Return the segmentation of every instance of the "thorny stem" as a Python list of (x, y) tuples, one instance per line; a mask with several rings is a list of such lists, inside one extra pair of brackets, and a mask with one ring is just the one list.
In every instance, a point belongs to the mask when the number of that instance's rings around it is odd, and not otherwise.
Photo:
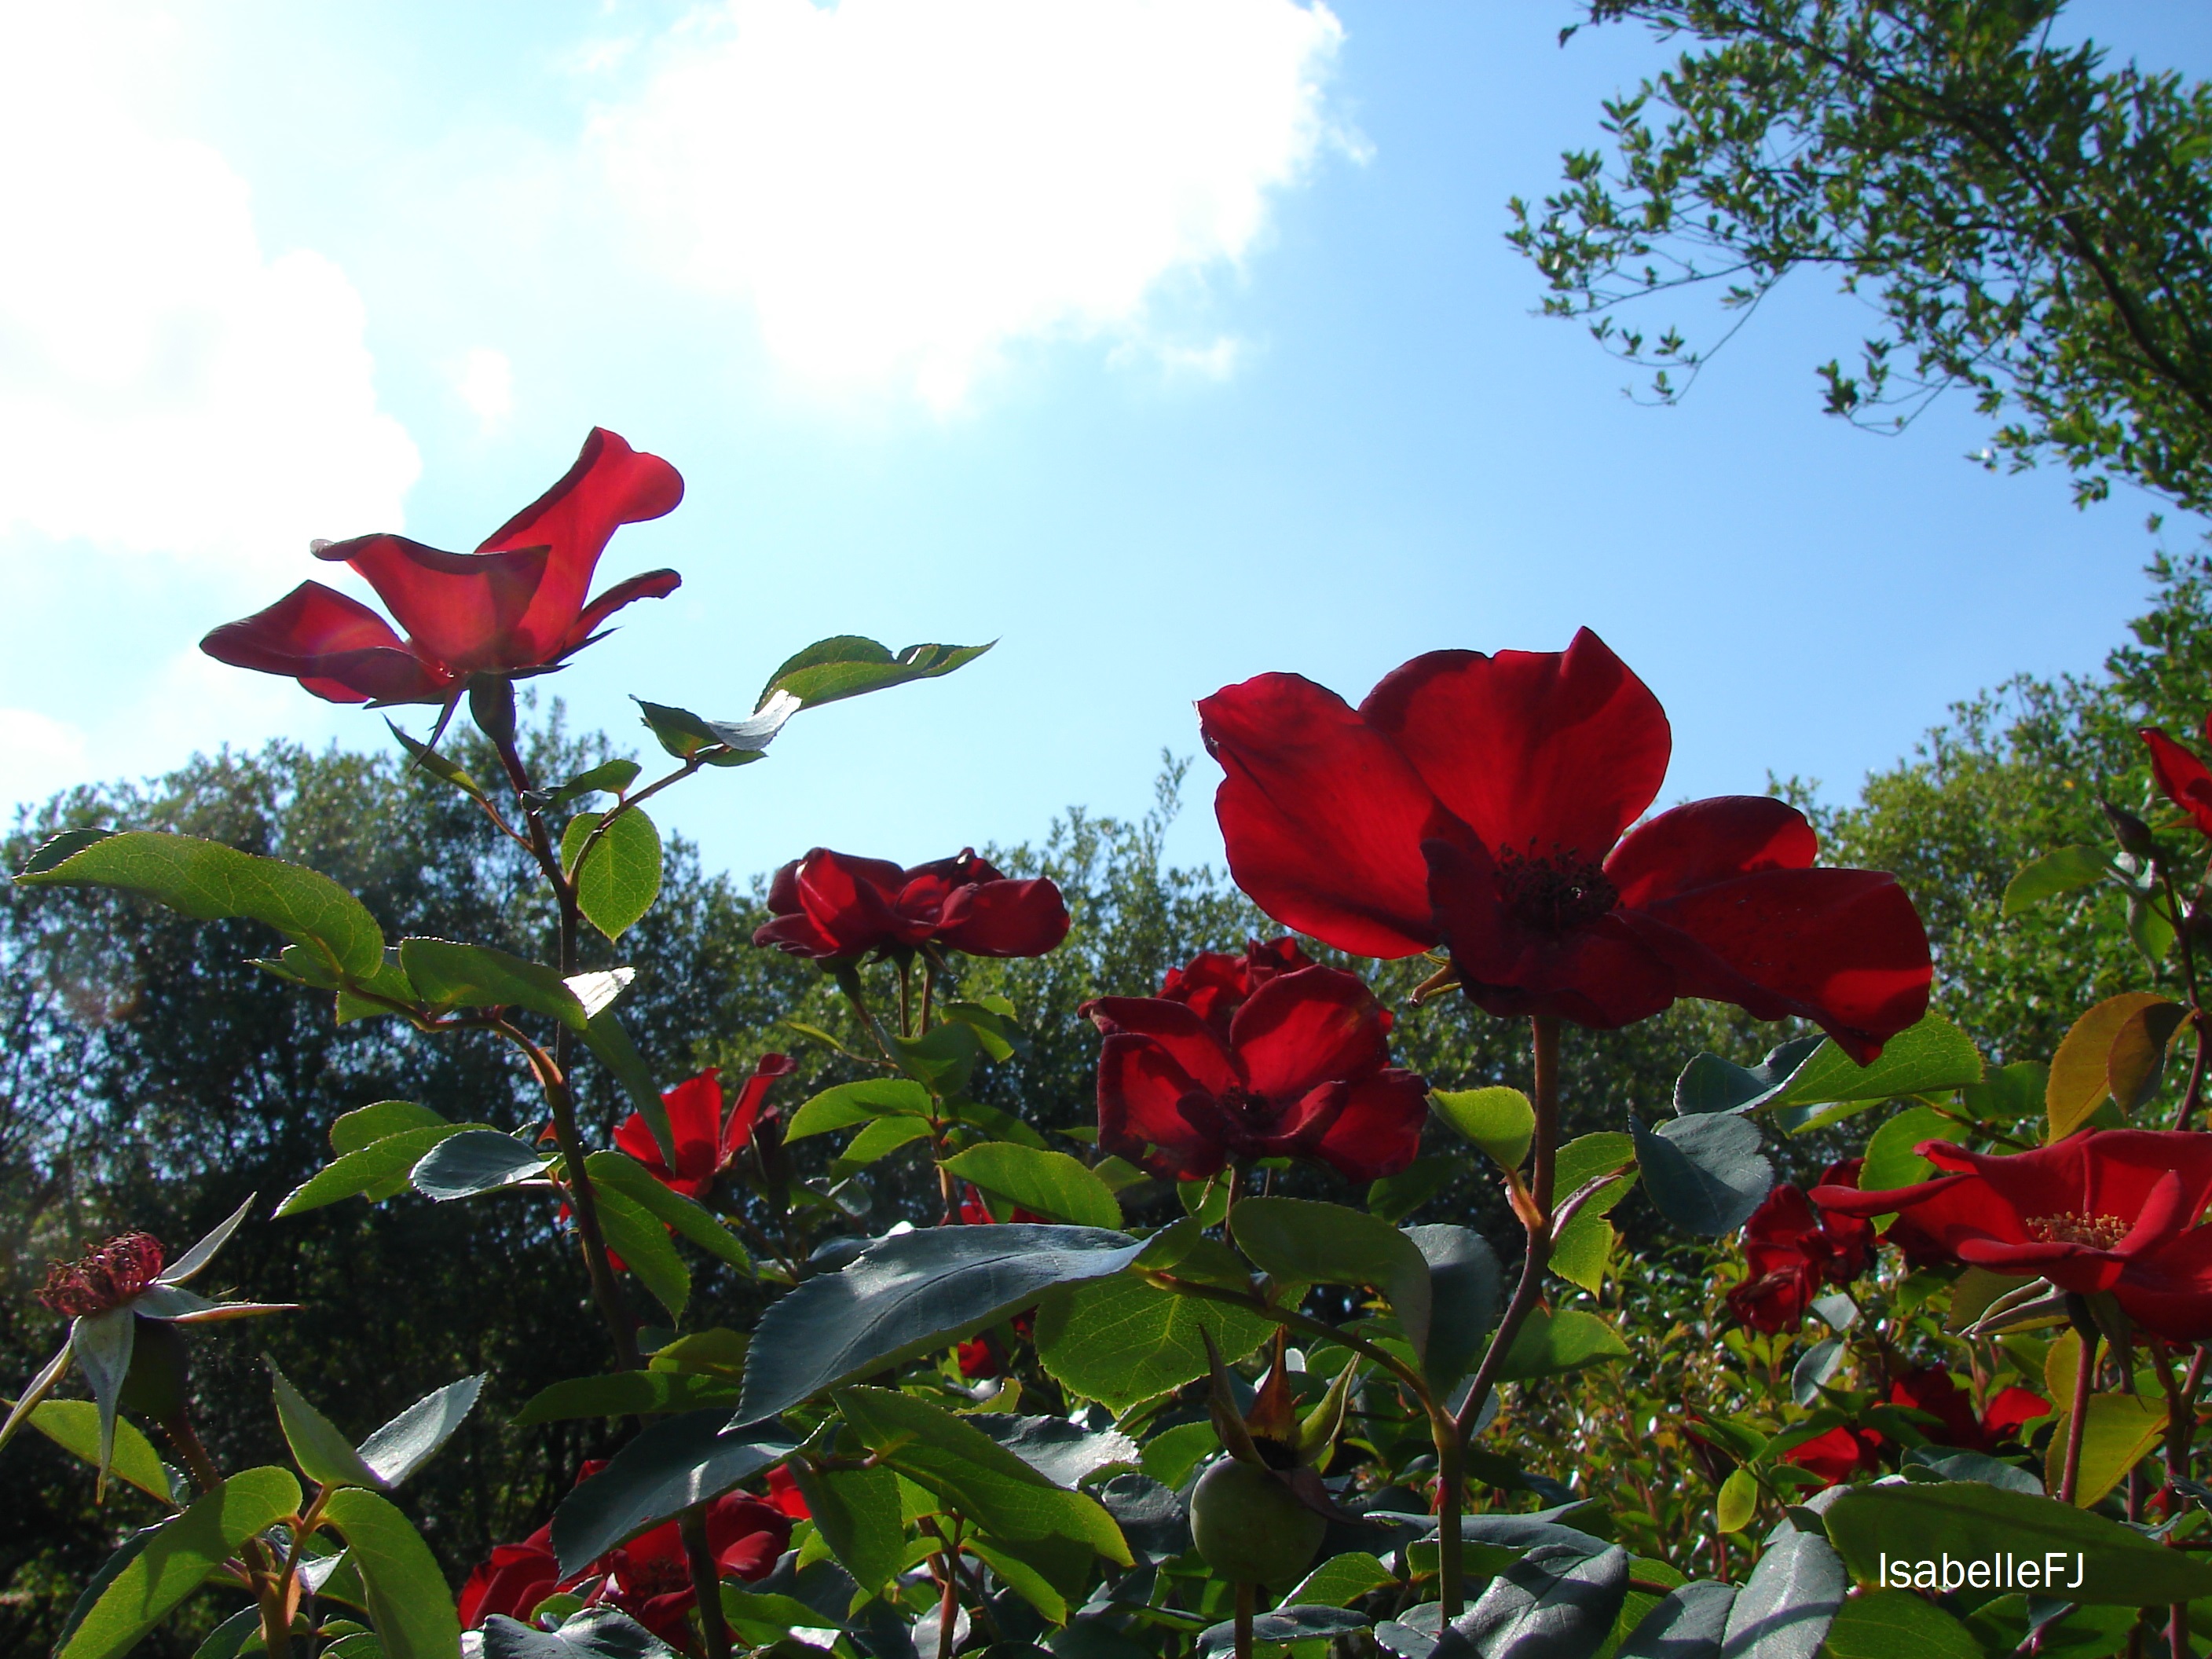
[(2081, 1346), (2075, 1378), (2075, 1390), (2070, 1409), (2059, 1498), (2060, 1502), (2070, 1505), (2075, 1503), (2090, 1398), (2094, 1384), (2100, 1334), (2092, 1322), (2084, 1317), (2076, 1322)]
[[(1527, 1244), (1518, 1284), (1453, 1422), (1453, 1437), (1459, 1448), (1464, 1448), (1514, 1342), (1539, 1300), (1553, 1243), (1553, 1199), (1559, 1132), (1559, 1024), (1555, 1015), (1531, 1016), (1533, 1136), (1534, 1159), (1529, 1191), (1534, 1214), (1524, 1218)], [(1464, 1500), (1463, 1485), (1455, 1482), (1441, 1490), (1439, 1510), (1439, 1598), (1444, 1620), (1456, 1617), (1462, 1607), (1461, 1518)]]
[[(2162, 1495), (2163, 1512), (2169, 1518), (2179, 1513), (2179, 1499), (2177, 1483), (2187, 1476), (2190, 1443), (2195, 1425), (2196, 1401), (2205, 1375), (2208, 1351), (2197, 1348), (2179, 1388), (2169, 1388), (2169, 1416), (2164, 1450), (2166, 1482)], [(2188, 1606), (2185, 1601), (2169, 1605), (2169, 1659), (2191, 1659), (2188, 1637)], [(2162, 1378), (2170, 1375), (2162, 1360), (2159, 1370)], [(2203, 1049), (2200, 1039), (2200, 1071)]]
[(2178, 892), (2171, 868), (2161, 855), (2156, 866), (2166, 892), (2169, 917), (2180, 946), (2182, 972), (2189, 1006), (2188, 1021), (2196, 1033), (2195, 1052), (2185, 1092), (2172, 1127), (2185, 1129), (2201, 1107), (2209, 1057), (2212, 1057), (2212, 1028), (2209, 1030), (2196, 970), (2192, 931)]
[(1248, 1581), (1239, 1581), (1236, 1586), (1234, 1641), (1236, 1659), (1253, 1659), (1253, 1629), (1256, 1602), (1256, 1585)]
[(188, 1418), (182, 1411), (161, 1420), (161, 1425), (204, 1494), (219, 1486), (224, 1478), (201, 1441)]
[(697, 1602), (708, 1659), (732, 1659), (728, 1625), (722, 1613), (718, 1569), (708, 1537), (703, 1505), (695, 1505), (682, 1511), (678, 1525), (684, 1547), (693, 1593)]

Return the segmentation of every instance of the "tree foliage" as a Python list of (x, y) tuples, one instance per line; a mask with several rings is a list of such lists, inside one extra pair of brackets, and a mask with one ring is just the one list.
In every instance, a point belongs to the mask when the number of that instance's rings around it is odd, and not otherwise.
[[(1655, 372), (1653, 392), (1672, 401), (1781, 280), (1801, 268), (1827, 271), (1881, 317), (1848, 368), (1837, 358), (1820, 367), (1828, 413), (1898, 430), (1946, 389), (1964, 388), (1996, 426), (1982, 460), (2021, 469), (2053, 456), (2073, 471), (2077, 501), (2101, 498), (2118, 477), (2197, 510), (2212, 498), (2212, 88), (2051, 40), (2064, 0), (1589, 0), (1589, 23), (1641, 22), (1662, 40), (1690, 43), (1673, 66), (1603, 106), (1607, 147), (1567, 153), (1562, 186), (1535, 208), (1516, 198), (1510, 239), (1547, 279), (1547, 313), (1585, 319), (1606, 348)], [(1718, 287), (1726, 325), (1717, 343), (1698, 344), (1677, 325), (1653, 333), (1615, 316), (1625, 303), (1706, 283)]]

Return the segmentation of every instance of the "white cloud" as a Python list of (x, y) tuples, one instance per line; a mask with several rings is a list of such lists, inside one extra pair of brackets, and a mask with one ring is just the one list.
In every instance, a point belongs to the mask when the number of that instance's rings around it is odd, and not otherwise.
[(1144, 342), (1146, 313), (1164, 279), (1237, 264), (1264, 231), (1271, 193), (1298, 180), (1330, 137), (1322, 95), (1343, 30), (1319, 0), (729, 0), (696, 11), (654, 49), (652, 71), (633, 96), (599, 112), (592, 143), (647, 252), (691, 289), (750, 304), (772, 356), (811, 381), (904, 385), (935, 407), (953, 407), (1014, 340), (1109, 336)]
[(0, 778), (4, 778), (9, 798), (15, 800), (35, 800), (85, 780), (88, 771), (88, 746), (84, 732), (76, 726), (34, 710), (0, 707)]
[(482, 428), (489, 433), (502, 428), (514, 410), (512, 362), (505, 353), (489, 348), (475, 348), (465, 355), (455, 380), (456, 394), (477, 417)]
[(234, 574), (241, 593), (304, 573), (307, 538), (400, 526), (403, 499), (420, 465), (406, 431), (378, 409), (361, 301), (343, 271), (314, 252), (263, 252), (244, 180), (209, 146), (163, 128), (159, 94), (177, 31), (153, 6), (112, 3), (0, 7), (0, 211), (9, 249), (0, 263), (0, 529), (86, 538), (112, 552), (170, 554), (200, 569)]

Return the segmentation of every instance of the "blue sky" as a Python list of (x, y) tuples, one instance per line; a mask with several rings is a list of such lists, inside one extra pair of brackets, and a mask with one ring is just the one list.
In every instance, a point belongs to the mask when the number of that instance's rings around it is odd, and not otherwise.
[[(690, 784), (664, 814), (719, 866), (750, 873), (818, 843), (908, 861), (1038, 835), (1066, 805), (1140, 811), (1163, 749), (1197, 750), (1193, 699), (1255, 672), (1292, 668), (1356, 697), (1396, 662), (1436, 647), (1554, 648), (1593, 626), (1663, 699), (1677, 737), (1666, 799), (1762, 788), (1770, 771), (1817, 778), (1843, 799), (1962, 698), (2014, 672), (2092, 669), (2142, 604), (2146, 499), (2074, 512), (2061, 474), (1992, 477), (1962, 459), (1984, 432), (1962, 404), (1886, 441), (1820, 416), (1812, 367), (1855, 340), (1855, 308), (1809, 282), (1786, 288), (1674, 410), (1639, 408), (1578, 327), (1536, 318), (1534, 272), (1503, 244), (1505, 198), (1548, 189), (1562, 149), (1595, 141), (1599, 101), (1662, 61), (1648, 40), (1616, 28), (1555, 44), (1565, 4), (952, 0), (345, 6), (320, 0), (179, 1), (8, 10), (15, 47), (0, 64), (0, 132), (20, 162), (0, 186), (14, 252), (0, 279), (0, 550), (19, 623), (0, 673), (0, 776), (17, 800), (80, 780), (154, 772), (225, 738), (377, 744), (380, 721), (198, 658), (198, 635), (318, 574), (305, 541), (386, 528), (468, 549), (560, 474), (594, 422), (675, 462), (690, 488), (676, 514), (617, 536), (602, 580), (672, 563), (687, 580), (553, 680), (576, 720), (638, 741), (626, 694), (740, 715), (776, 661), (823, 634), (1000, 644), (957, 677), (805, 714), (761, 766)], [(2212, 16), (2200, 4), (2112, 0), (2073, 8), (2070, 26), (2146, 63), (2212, 74)], [(1216, 859), (1203, 758), (1175, 852)]]

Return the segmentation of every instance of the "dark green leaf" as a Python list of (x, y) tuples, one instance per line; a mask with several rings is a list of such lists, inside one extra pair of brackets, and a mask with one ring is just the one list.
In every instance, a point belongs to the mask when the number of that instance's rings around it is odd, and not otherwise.
[(933, 1103), (923, 1085), (907, 1079), (874, 1078), (833, 1086), (810, 1098), (793, 1114), (784, 1139), (789, 1142), (870, 1121), (882, 1115), (895, 1115), (930, 1117)]
[(1714, 1113), (1675, 1118), (1650, 1131), (1632, 1115), (1631, 1122), (1643, 1184), (1653, 1204), (1670, 1220), (1687, 1231), (1711, 1237), (1731, 1231), (1747, 1219), (1775, 1183), (1775, 1170), (1760, 1150), (1761, 1139), (1756, 1126), (1740, 1115)]
[[(658, 830), (642, 811), (629, 808), (611, 817), (597, 812), (579, 813), (570, 820), (562, 835), (562, 861), (574, 884), (577, 905), (586, 919), (609, 940), (617, 940), (647, 911), (659, 893), (663, 875), (663, 849)], [(604, 821), (607, 827), (594, 842), (591, 838)]]
[(104, 1490), (106, 1474), (111, 1466), (119, 1395), (134, 1354), (137, 1316), (128, 1305), (76, 1316), (70, 1326), (70, 1349), (91, 1391), (99, 1412), (98, 1490)]
[(1375, 1555), (1352, 1549), (1324, 1559), (1285, 1597), (1285, 1607), (1312, 1606), (1343, 1607), (1376, 1589), (1396, 1582), (1395, 1576)]
[(1678, 1586), (1658, 1601), (1632, 1630), (1618, 1650), (1614, 1659), (1718, 1659), (1729, 1613), (1737, 1593), (1736, 1587), (1709, 1581), (1695, 1581)]
[(1590, 1364), (1626, 1357), (1631, 1351), (1619, 1335), (1598, 1316), (1573, 1308), (1547, 1313), (1540, 1309), (1533, 1312), (1516, 1335), (1500, 1372), (1500, 1380), (1518, 1380), (1565, 1373)]
[(466, 1129), (443, 1139), (414, 1165), (409, 1177), (416, 1189), (434, 1200), (446, 1201), (495, 1189), (542, 1175), (553, 1154), (540, 1152), (511, 1136), (490, 1130)]
[(549, 1632), (500, 1614), (489, 1616), (483, 1626), (484, 1659), (672, 1659), (674, 1650), (618, 1609), (605, 1605), (585, 1608)]
[[(1251, 1631), (1255, 1642), (1288, 1644), (1339, 1637), (1369, 1628), (1373, 1621), (1365, 1615), (1336, 1605), (1294, 1605), (1287, 1601), (1282, 1607), (1255, 1616)], [(1199, 1637), (1198, 1651), (1204, 1656), (1228, 1653), (1235, 1649), (1236, 1621), (1229, 1620), (1207, 1627)]]
[(1588, 1659), (1609, 1637), (1627, 1592), (1629, 1557), (1617, 1547), (1588, 1556), (1559, 1547), (1544, 1546), (1533, 1550), (1492, 1579), (1474, 1604), (1441, 1634), (1435, 1659)]
[(790, 1466), (811, 1516), (833, 1554), (863, 1591), (878, 1594), (903, 1565), (905, 1542), (897, 1475), (889, 1468), (817, 1470), (799, 1461)]
[(1632, 1135), (1620, 1132), (1598, 1132), (1579, 1137), (1559, 1148), (1554, 1164), (1554, 1201), (1565, 1199), (1589, 1182), (1623, 1169), (1636, 1159), (1636, 1146)]
[(1066, 1154), (995, 1141), (974, 1147), (944, 1161), (943, 1167), (982, 1190), (1052, 1220), (1085, 1227), (1117, 1230), (1122, 1223), (1121, 1206), (1112, 1193), (1090, 1169)]
[(1003, 1225), (929, 1229), (885, 1239), (842, 1271), (808, 1279), (769, 1307), (757, 1328), (749, 1360), (740, 1416), (750, 1422), (771, 1418), (832, 1388), (951, 1344), (1037, 1302), (1046, 1291), (1119, 1273), (1145, 1248), (1120, 1232), (1012, 1223)]
[(1237, 1204), (1230, 1224), (1238, 1249), (1261, 1269), (1280, 1279), (1300, 1282), (1364, 1285), (1385, 1294), (1415, 1352), (1425, 1351), (1431, 1321), (1431, 1291), (1427, 1264), (1408, 1235), (1369, 1214), (1344, 1206), (1299, 1199), (1259, 1197)]
[(343, 1155), (293, 1190), (272, 1212), (272, 1218), (286, 1218), (392, 1186), (395, 1179), (404, 1186), (409, 1174), (431, 1151), (450, 1138), (465, 1132), (497, 1134), (487, 1126), (442, 1123), (392, 1133)]
[(1733, 1601), (1723, 1641), (1723, 1659), (1814, 1659), (1849, 1587), (1844, 1564), (1827, 1540), (1814, 1534), (1792, 1531), (1770, 1544)]
[(115, 1573), (60, 1647), (56, 1659), (120, 1659), (251, 1537), (298, 1508), (301, 1491), (290, 1471), (265, 1466), (240, 1472), (194, 1502), (189, 1509), (147, 1534), (135, 1554)]
[(1470, 1229), (1453, 1224), (1429, 1224), (1406, 1229), (1406, 1234), (1426, 1261), (1433, 1291), (1430, 1337), (1422, 1359), (1431, 1382), (1439, 1391), (1447, 1390), (1465, 1374), (1486, 1345), (1487, 1334), (1497, 1322), (1502, 1305), (1502, 1273), (1498, 1257), (1487, 1241)]
[(420, 994), (435, 1005), (475, 1007), (515, 1006), (552, 1017), (580, 1034), (588, 1024), (583, 1006), (556, 970), (489, 947), (427, 938), (403, 939), (399, 947), (402, 967)]
[(725, 1431), (728, 1413), (709, 1408), (653, 1423), (620, 1450), (602, 1471), (580, 1484), (557, 1507), (551, 1523), (551, 1539), (563, 1576), (577, 1572), (612, 1547), (696, 1504), (707, 1503), (787, 1456), (795, 1443), (787, 1437)]
[(458, 1650), (460, 1632), (455, 1606), (442, 1572), (426, 1543), (400, 1510), (380, 1495), (358, 1487), (332, 1493), (325, 1506), (324, 1517), (345, 1538), (350, 1559), (366, 1588), (369, 1613), (386, 1659), (447, 1659)]
[(1274, 1322), (1237, 1307), (1159, 1289), (1133, 1276), (1103, 1279), (1047, 1304), (1037, 1319), (1036, 1334), (1039, 1359), (1050, 1375), (1074, 1393), (1099, 1401), (1117, 1414), (1205, 1375), (1208, 1366), (1201, 1329), (1210, 1334), (1225, 1358), (1233, 1362), (1252, 1352), (1274, 1332)]
[(913, 644), (895, 654), (874, 640), (848, 635), (822, 640), (794, 654), (778, 668), (763, 688), (757, 706), (765, 705), (776, 690), (787, 691), (807, 708), (908, 682), (948, 674), (988, 651), (990, 645), (960, 647), (935, 644)]
[(50, 856), (65, 849), (61, 842), (50, 842), (16, 879), (19, 884), (95, 885), (141, 892), (198, 920), (243, 916), (261, 921), (295, 939), (320, 945), (336, 967), (352, 975), (372, 975), (383, 963), (383, 937), (374, 918), (353, 895), (326, 877), (301, 866), (243, 853), (210, 840), (149, 831), (106, 834), (70, 843), (67, 857)]
[(737, 1380), (665, 1371), (636, 1370), (566, 1380), (551, 1384), (532, 1397), (512, 1421), (519, 1428), (556, 1420), (672, 1413), (715, 1406), (734, 1408), (739, 1391)]
[(1678, 1114), (1748, 1111), (1767, 1104), (1789, 1089), (1796, 1073), (1823, 1044), (1824, 1038), (1814, 1036), (1791, 1039), (1772, 1048), (1757, 1066), (1741, 1066), (1708, 1052), (1696, 1055), (1677, 1079), (1673, 1103)]
[(358, 1448), (362, 1462), (389, 1487), (397, 1487), (433, 1456), (473, 1408), (486, 1378), (482, 1374), (465, 1377), (433, 1392), (373, 1432)]

